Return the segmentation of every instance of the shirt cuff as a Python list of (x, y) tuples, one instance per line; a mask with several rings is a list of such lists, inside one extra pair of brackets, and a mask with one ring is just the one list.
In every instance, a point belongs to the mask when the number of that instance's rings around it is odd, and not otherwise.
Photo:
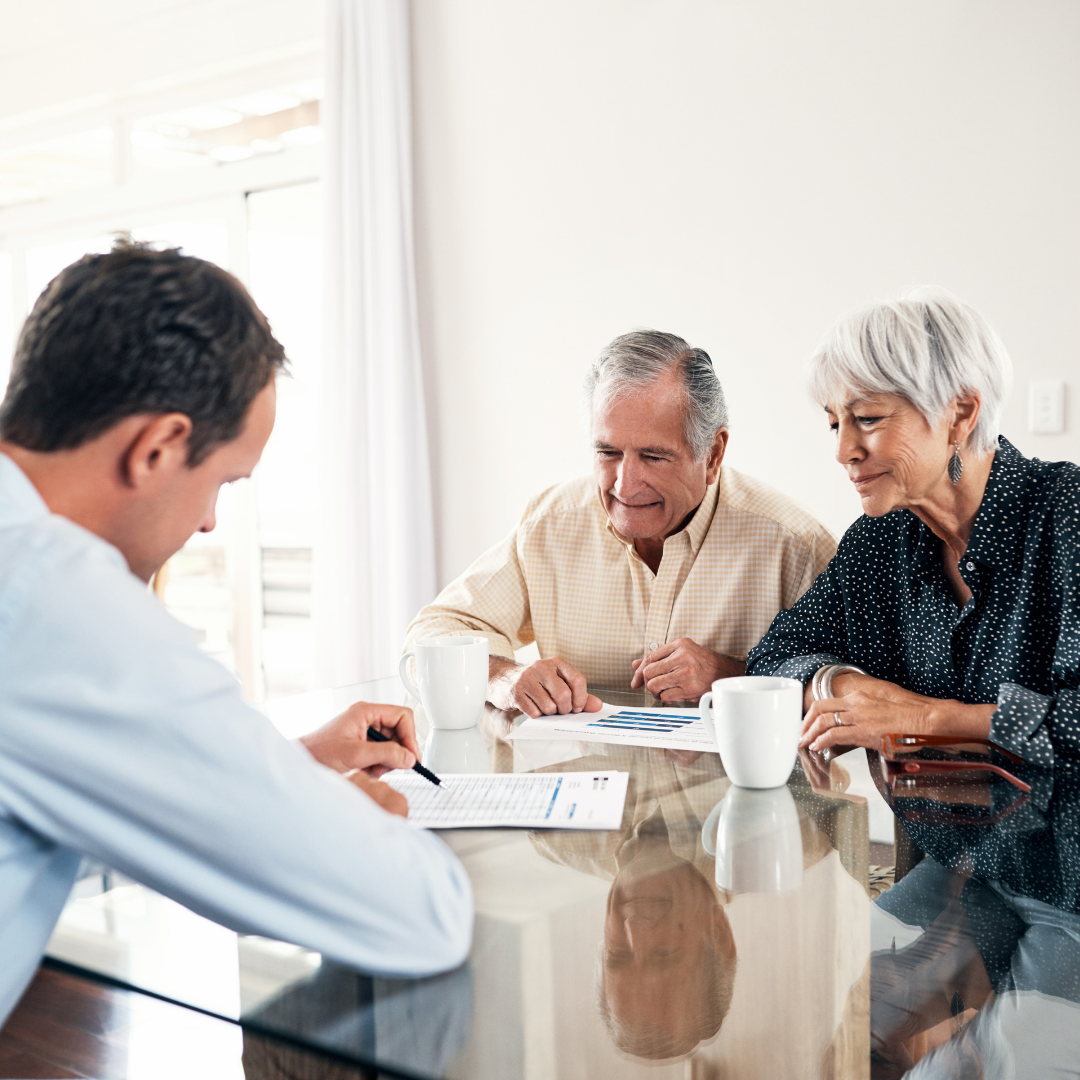
[(781, 664), (772, 672), (759, 672), (763, 674), (770, 674), (776, 676), (797, 679), (805, 684), (810, 681), (817, 670), (826, 665), (849, 663), (845, 659), (828, 654), (813, 654), (788, 659)]
[(1054, 765), (1055, 755), (1045, 722), (1054, 704), (1054, 697), (1036, 693), (1017, 684), (1004, 681), (999, 688), (998, 707), (992, 717), (989, 735), (990, 741), (1016, 753), (1030, 763), (1049, 767)]

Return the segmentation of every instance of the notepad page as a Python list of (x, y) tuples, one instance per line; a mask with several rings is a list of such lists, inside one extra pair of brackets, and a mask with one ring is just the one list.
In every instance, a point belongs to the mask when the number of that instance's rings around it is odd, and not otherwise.
[(629, 773), (610, 771), (560, 773), (472, 774), (443, 774), (441, 785), (436, 786), (410, 770), (395, 770), (383, 779), (408, 799), (410, 824), (423, 828), (505, 827), (606, 830), (620, 827)]

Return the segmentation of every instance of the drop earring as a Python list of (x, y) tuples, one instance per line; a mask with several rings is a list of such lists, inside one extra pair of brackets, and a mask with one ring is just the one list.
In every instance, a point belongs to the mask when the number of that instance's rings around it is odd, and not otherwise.
[(954, 486), (958, 483), (961, 477), (963, 469), (963, 463), (959, 451), (958, 444), (954, 444), (954, 452), (948, 463), (948, 474), (951, 481)]

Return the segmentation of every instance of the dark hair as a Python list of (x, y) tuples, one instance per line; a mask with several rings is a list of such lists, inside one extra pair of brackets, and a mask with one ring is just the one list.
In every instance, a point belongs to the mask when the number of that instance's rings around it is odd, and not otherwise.
[(44, 290), (26, 321), (18, 341), (6, 395), (0, 407), (0, 437), (28, 450), (48, 452), (79, 447), (131, 415), (180, 412), (193, 422), (188, 442), (188, 465), (197, 466), (215, 447), (238, 437), (251, 402), (286, 363), (285, 352), (243, 285), (220, 267), (174, 249), (163, 250), (122, 242), (108, 254), (88, 255), (63, 270)]

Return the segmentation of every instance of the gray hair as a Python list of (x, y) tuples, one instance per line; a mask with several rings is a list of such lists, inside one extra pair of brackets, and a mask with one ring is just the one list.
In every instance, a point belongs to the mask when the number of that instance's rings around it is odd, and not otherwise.
[(686, 395), (685, 438), (696, 461), (705, 458), (713, 444), (718, 430), (728, 425), (728, 414), (723, 392), (709, 356), (704, 350), (693, 347), (676, 335), (640, 328), (615, 338), (591, 364), (585, 379), (583, 404), (589, 424), (596, 403), (608, 403), (628, 391), (644, 388), (676, 367), (681, 374)]
[(694, 973), (699, 983), (693, 996), (695, 1010), (685, 1031), (669, 1031), (654, 1022), (634, 1025), (628, 1024), (613, 1012), (606, 990), (603, 941), (598, 952), (594, 980), (594, 991), (599, 1014), (614, 1045), (622, 1052), (643, 1061), (663, 1061), (685, 1056), (718, 1033), (731, 1007), (737, 963), (727, 962), (714, 941), (710, 940), (701, 944)]
[(840, 405), (840, 397), (849, 392), (898, 395), (906, 399), (935, 427), (952, 401), (964, 393), (977, 393), (981, 400), (980, 414), (969, 440), (973, 451), (980, 455), (995, 452), (1004, 400), (1012, 384), (1012, 363), (1002, 341), (982, 315), (942, 289), (930, 288), (917, 290), (902, 299), (875, 304), (839, 323), (809, 360), (809, 383), (811, 395), (820, 406)]

